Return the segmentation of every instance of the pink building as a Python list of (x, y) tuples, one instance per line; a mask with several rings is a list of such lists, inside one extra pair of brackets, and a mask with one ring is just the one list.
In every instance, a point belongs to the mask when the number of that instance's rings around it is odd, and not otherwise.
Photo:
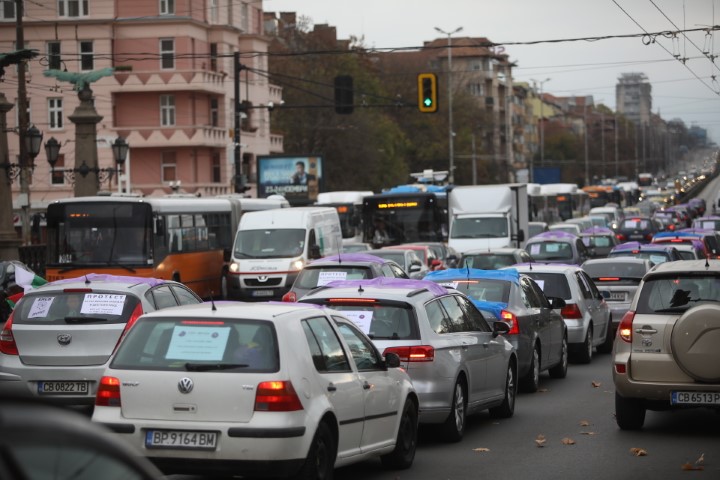
[[(119, 187), (116, 178), (101, 185), (101, 190), (123, 190), (148, 195), (168, 194), (179, 182), (181, 191), (207, 196), (234, 192), (234, 52), (240, 52), (240, 62), (245, 68), (240, 71), (240, 102), (250, 106), (242, 116), (240, 141), (243, 172), (254, 182), (256, 156), (283, 152), (282, 137), (271, 133), (270, 113), (265, 106), (280, 103), (282, 89), (267, 82), (267, 39), (263, 33), (262, 2), (237, 2), (230, 0), (55, 0), (25, 3), (24, 26), (25, 48), (38, 49), (39, 55), (28, 63), (26, 83), (31, 123), (44, 133), (43, 144), (52, 136), (62, 144), (56, 169), (75, 167), (75, 125), (68, 119), (80, 102), (71, 84), (43, 76), (43, 71), (52, 68), (80, 73), (115, 66), (115, 73), (92, 84), (95, 109), (103, 118), (97, 126), (99, 168), (115, 168), (110, 145), (120, 135), (130, 146), (129, 157)], [(70, 178), (58, 171), (53, 174), (42, 150), (37, 158), (31, 186), (32, 209), (41, 209), (52, 200), (74, 195)], [(0, 0), (0, 53), (16, 50), (15, 0)], [(17, 104), (18, 91), (16, 67), (7, 68), (0, 89), (10, 102)], [(10, 161), (17, 162), (18, 136), (9, 133)], [(8, 127), (17, 127), (17, 114), (14, 108), (8, 115)], [(20, 191), (17, 180), (13, 185), (13, 193)]]

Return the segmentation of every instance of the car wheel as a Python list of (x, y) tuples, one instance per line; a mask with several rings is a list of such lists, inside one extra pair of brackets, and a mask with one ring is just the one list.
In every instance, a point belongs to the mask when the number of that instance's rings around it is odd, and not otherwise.
[(616, 393), (615, 396), (615, 413), (616, 421), (619, 427), (624, 430), (637, 430), (643, 427), (646, 413), (646, 408), (642, 399), (625, 398)]
[(407, 469), (412, 465), (417, 447), (418, 421), (418, 407), (412, 400), (408, 399), (404, 408), (398, 431), (395, 449), (389, 454), (382, 456), (381, 459), (383, 466), (396, 469)]
[(446, 440), (450, 442), (458, 442), (463, 438), (466, 420), (466, 407), (465, 390), (464, 385), (460, 379), (455, 384), (451, 407), (451, 411), (444, 423), (443, 428), (443, 435)]
[(294, 478), (297, 480), (332, 480), (334, 472), (334, 467), (336, 456), (336, 448), (330, 428), (323, 421), (319, 425), (312, 442), (306, 459), (300, 470)]
[(227, 271), (224, 271), (221, 277), (221, 297), (224, 301), (228, 299), (228, 275)]
[(592, 358), (593, 350), (592, 340), (593, 336), (593, 328), (591, 324), (587, 329), (585, 340), (580, 346), (576, 356), (576, 362), (586, 364), (591, 362)]
[(513, 416), (517, 390), (517, 386), (515, 380), (515, 371), (512, 363), (508, 365), (504, 399), (502, 403), (497, 407), (490, 408), (489, 412), (492, 417), (499, 418), (509, 418)]
[(612, 317), (609, 317), (608, 320), (606, 334), (603, 344), (597, 347), (597, 351), (600, 353), (610, 353), (613, 347), (614, 339), (612, 324)]
[(569, 356), (568, 347), (567, 336), (564, 334), (562, 342), (562, 357), (560, 363), (552, 367), (548, 370), (549, 374), (552, 378), (565, 378), (567, 374), (568, 364), (568, 354)]
[(539, 388), (540, 364), (540, 354), (538, 346), (535, 345), (532, 352), (530, 370), (521, 380), (520, 386), (523, 392), (531, 393), (536, 392)]

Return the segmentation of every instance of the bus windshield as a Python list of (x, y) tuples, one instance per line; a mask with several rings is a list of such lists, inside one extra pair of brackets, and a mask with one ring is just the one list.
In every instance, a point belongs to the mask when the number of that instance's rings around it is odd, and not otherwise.
[(433, 193), (414, 195), (378, 195), (365, 198), (363, 212), (363, 241), (377, 245), (394, 245), (413, 242), (444, 241), (447, 231), (447, 215)]
[(239, 230), (237, 236), (234, 248), (234, 256), (241, 259), (278, 258), (286, 258), (299, 256), (304, 252), (306, 230), (302, 229), (260, 229), (256, 230)]

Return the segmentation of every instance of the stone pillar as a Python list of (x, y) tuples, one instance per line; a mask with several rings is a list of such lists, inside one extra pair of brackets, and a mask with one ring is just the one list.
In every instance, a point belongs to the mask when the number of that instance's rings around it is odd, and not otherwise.
[[(13, 217), (13, 209), (11, 185), (11, 181), (6, 174), (10, 170), (0, 168), (0, 259), (5, 260), (19, 260), (19, 247), (22, 242), (15, 231)], [(0, 91), (0, 164), (6, 164), (8, 169), (10, 164), (7, 134), (7, 122), (6, 115), (13, 108), (13, 104), (7, 101), (5, 94)]]
[[(87, 85), (77, 93), (81, 103), (68, 118), (76, 125), (75, 146), (75, 177), (74, 192), (75, 197), (92, 196), (97, 194), (99, 188), (98, 169), (97, 134), (96, 125), (104, 118), (98, 114), (92, 102), (92, 91)], [(80, 172), (87, 168), (88, 173), (84, 177)]]

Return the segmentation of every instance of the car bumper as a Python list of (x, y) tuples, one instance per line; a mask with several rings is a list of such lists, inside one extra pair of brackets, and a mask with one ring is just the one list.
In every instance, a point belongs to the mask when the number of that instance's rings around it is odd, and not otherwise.
[(417, 370), (413, 376), (413, 369), (409, 373), (418, 396), (419, 406), (419, 422), (423, 424), (432, 424), (441, 423), (445, 421), (450, 413), (450, 408), (454, 392), (455, 381), (455, 377), (446, 377), (425, 373), (419, 375)]
[(289, 291), (298, 275), (298, 272), (284, 274), (278, 285), (273, 285), (265, 287), (261, 286), (248, 286), (243, 282), (244, 275), (230, 274), (228, 277), (228, 295), (229, 299), (238, 300), (264, 301), (271, 300), (280, 300), (284, 294)]
[(567, 328), (568, 340), (568, 344), (571, 346), (577, 346), (583, 344), (585, 340), (587, 332), (587, 326), (583, 320), (565, 319), (565, 323)]

